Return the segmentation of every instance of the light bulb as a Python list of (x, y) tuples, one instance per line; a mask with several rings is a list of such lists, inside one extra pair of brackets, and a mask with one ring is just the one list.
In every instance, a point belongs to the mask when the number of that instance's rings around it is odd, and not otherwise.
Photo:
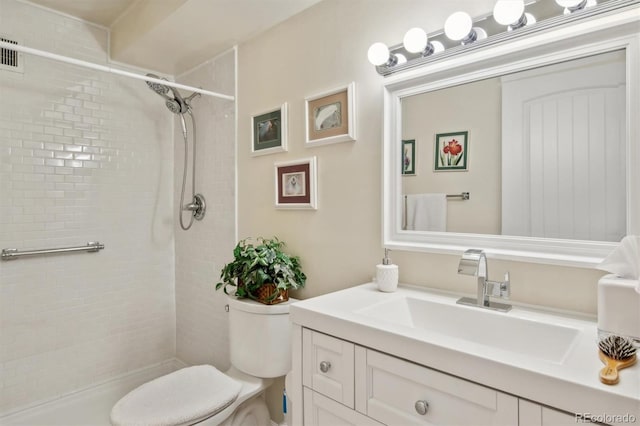
[(555, 0), (558, 5), (565, 8), (573, 8), (580, 5), (584, 0)]
[(380, 66), (386, 63), (389, 59), (389, 53), (390, 53), (388, 48), (385, 44), (380, 42), (376, 42), (369, 47), (368, 52), (368, 58), (369, 62), (376, 66)]
[(408, 52), (413, 53), (418, 53), (424, 51), (427, 45), (428, 38), (426, 33), (423, 29), (419, 28), (412, 28), (407, 31), (404, 37), (403, 42), (404, 47)]
[(510, 25), (519, 21), (523, 14), (525, 9), (524, 0), (498, 0), (494, 6), (493, 15), (494, 19), (500, 24), (505, 25)]
[(470, 32), (472, 28), (472, 18), (465, 12), (460, 11), (452, 14), (448, 17), (445, 23), (444, 28), (445, 33), (448, 38), (455, 41), (459, 41), (465, 38)]
[(445, 49), (444, 45), (439, 41), (433, 41), (429, 43), (431, 44), (433, 48), (433, 53), (431, 54), (437, 54), (435, 53), (443, 52)]
[(475, 41), (486, 39), (488, 36), (487, 32), (482, 28), (478, 27), (473, 27), (472, 29), (475, 34), (475, 38), (472, 40), (467, 42), (463, 41), (464, 44), (471, 43)]
[(527, 22), (526, 23), (527, 27), (529, 25), (535, 24), (537, 21), (535, 17), (535, 16), (530, 13), (525, 13), (525, 14)]

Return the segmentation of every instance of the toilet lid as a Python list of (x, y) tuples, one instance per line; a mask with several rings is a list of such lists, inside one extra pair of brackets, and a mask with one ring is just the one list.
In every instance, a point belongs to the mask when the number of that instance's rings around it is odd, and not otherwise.
[(157, 426), (174, 426), (189, 425), (212, 416), (223, 410), (235, 401), (242, 387), (241, 383), (229, 377), (209, 364), (184, 368), (146, 383), (135, 389), (118, 401), (111, 411), (111, 421), (114, 426), (130, 426), (134, 425)]

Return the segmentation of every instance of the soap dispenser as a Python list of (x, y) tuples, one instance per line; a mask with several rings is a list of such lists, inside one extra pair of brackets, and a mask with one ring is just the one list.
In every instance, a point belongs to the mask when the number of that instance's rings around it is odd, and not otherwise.
[(396, 291), (398, 283), (398, 266), (391, 263), (391, 259), (389, 257), (389, 249), (385, 249), (385, 254), (381, 264), (376, 265), (376, 281), (379, 290), (385, 292), (392, 292)]

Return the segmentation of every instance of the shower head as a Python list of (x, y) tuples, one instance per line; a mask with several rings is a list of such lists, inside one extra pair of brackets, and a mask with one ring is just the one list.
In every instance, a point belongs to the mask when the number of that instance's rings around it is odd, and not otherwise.
[(187, 111), (185, 105), (178, 100), (176, 99), (167, 99), (165, 103), (165, 104), (170, 111), (176, 114), (181, 114)]
[(171, 86), (171, 90), (174, 96), (174, 99), (170, 99), (166, 101), (166, 105), (168, 109), (174, 113), (179, 114), (183, 114), (187, 112), (189, 108), (188, 104), (178, 91)]
[[(185, 100), (176, 89), (160, 83), (146, 81), (148, 87), (154, 91), (165, 99), (165, 104), (172, 113), (181, 114), (188, 112), (189, 108), (189, 103), (195, 94), (192, 95)], [(161, 78), (156, 75), (148, 73), (147, 76), (157, 79)], [(173, 93), (173, 98), (168, 95), (169, 91)], [(162, 80), (166, 80), (164, 77)]]
[[(169, 87), (160, 83), (146, 81), (148, 87), (160, 95), (166, 98), (169, 91)], [(149, 73), (146, 76), (158, 79), (161, 78), (156, 75)]]

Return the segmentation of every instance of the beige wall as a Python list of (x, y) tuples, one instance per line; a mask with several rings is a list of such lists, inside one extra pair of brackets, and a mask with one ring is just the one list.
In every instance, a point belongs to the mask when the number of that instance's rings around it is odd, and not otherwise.
[[(415, 175), (405, 176), (402, 180), (404, 194), (429, 193), (459, 194), (464, 191), (470, 193), (470, 200), (451, 199), (447, 204), (447, 231), (468, 233), (501, 234), (501, 93), (499, 79), (495, 78), (404, 98), (402, 102), (402, 140), (415, 140), (416, 148)], [(435, 134), (468, 131), (468, 156), (467, 171), (434, 171), (435, 151)]]
[[(296, 296), (305, 298), (356, 285), (370, 280), (382, 256), (381, 213), (382, 78), (366, 60), (366, 51), (372, 42), (398, 43), (407, 29), (413, 26), (421, 26), (430, 31), (440, 28), (448, 15), (459, 8), (476, 15), (492, 10), (494, 0), (437, 1), (433, 0), (327, 0), (239, 47), (238, 146), (238, 203), (239, 237), (254, 235), (276, 235), (288, 243), (290, 251), (301, 256), (308, 278), (307, 287)], [(506, 269), (512, 272), (512, 297), (517, 301), (591, 313), (596, 312), (596, 284), (600, 271), (490, 260), (491, 275), (498, 279)], [(358, 141), (311, 148), (304, 147), (304, 97), (352, 82), (357, 84)], [(319, 206), (317, 211), (284, 211), (274, 209), (273, 162), (309, 157), (318, 156)], [(474, 278), (459, 276), (456, 272), (458, 257), (420, 253), (394, 252), (391, 257), (400, 267), (400, 281), (470, 293), (475, 291)], [(289, 102), (289, 152), (255, 158), (250, 155), (250, 116), (284, 103)]]

